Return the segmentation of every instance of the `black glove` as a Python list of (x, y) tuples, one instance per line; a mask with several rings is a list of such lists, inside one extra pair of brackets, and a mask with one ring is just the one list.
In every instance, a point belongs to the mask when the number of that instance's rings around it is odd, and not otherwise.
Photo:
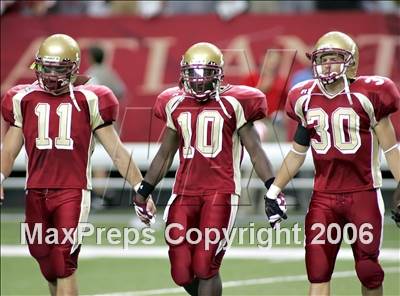
[(271, 178), (265, 182), (265, 186), (267, 187), (268, 191), (264, 197), (265, 201), (265, 212), (271, 225), (274, 229), (283, 219), (287, 219), (286, 211), (287, 211), (285, 196), (280, 190), (277, 186), (272, 185), (275, 178)]
[(283, 193), (280, 193), (277, 198), (278, 199), (272, 199), (268, 198), (265, 194), (265, 212), (271, 225), (271, 227), (276, 228), (274, 227), (282, 221), (282, 219), (287, 219), (286, 211), (287, 211), (285, 198)]

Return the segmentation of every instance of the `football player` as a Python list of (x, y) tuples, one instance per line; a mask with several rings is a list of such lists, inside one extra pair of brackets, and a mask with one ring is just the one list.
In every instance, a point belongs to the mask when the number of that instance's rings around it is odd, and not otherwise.
[[(266, 113), (265, 94), (254, 88), (236, 85), (221, 85), (223, 77), (223, 56), (220, 50), (213, 44), (202, 42), (193, 45), (184, 53), (181, 63), (181, 77), (179, 86), (167, 89), (158, 96), (154, 108), (155, 115), (167, 124), (160, 149), (154, 158), (136, 196), (136, 202), (145, 202), (149, 195), (167, 172), (178, 149), (180, 159), (172, 194), (165, 211), (164, 216), (167, 226), (174, 224), (179, 226), (171, 229), (170, 238), (177, 241), (181, 238), (186, 238), (178, 243), (172, 243), (168, 239), (171, 274), (176, 284), (184, 287), (190, 295), (221, 295), (222, 287), (219, 270), (225, 251), (226, 241), (222, 235), (224, 229), (229, 233), (233, 226), (238, 206), (238, 201), (241, 190), (240, 165), (242, 154), (242, 144), (247, 149), (259, 178), (268, 186), (272, 184), (272, 168), (253, 125), (253, 121), (264, 118)], [(267, 211), (273, 224), (286, 217), (285, 212), (284, 198), (281, 196), (270, 201)], [(191, 227), (201, 230), (201, 240), (198, 244), (190, 243), (185, 234)], [(212, 228), (216, 229), (221, 235), (219, 241), (215, 235), (211, 238), (217, 242), (206, 248), (205, 233)], [(192, 239), (196, 241), (198, 237), (192, 233)]]
[[(339, 32), (329, 32), (319, 39), (310, 55), (315, 78), (295, 85), (290, 91), (286, 108), (288, 116), (299, 123), (291, 150), (287, 155), (267, 195), (272, 198), (278, 194), (296, 174), (303, 163), (310, 145), (315, 166), (314, 189), (305, 222), (306, 246), (306, 265), (310, 288), (309, 295), (330, 295), (330, 282), (341, 240), (336, 238), (346, 229), (353, 229), (352, 235), (356, 236), (355, 242), (351, 245), (355, 260), (355, 269), (362, 286), (362, 295), (382, 295), (382, 285), (384, 273), (379, 263), (378, 258), (382, 236), (384, 206), (380, 189), (382, 182), (379, 153), (381, 148), (396, 182), (400, 180), (400, 153), (391, 121), (388, 116), (398, 110), (400, 95), (393, 81), (385, 77), (375, 76), (356, 76), (359, 54), (356, 43), (346, 34)], [(362, 236), (363, 228), (369, 230), (373, 241), (363, 240)], [(329, 227), (337, 231), (331, 231), (333, 239), (329, 239)], [(364, 228), (369, 223), (372, 227)]]
[[(64, 229), (75, 229), (73, 244), (69, 239), (65, 243), (47, 244), (36, 241), (28, 243), (30, 254), (38, 261), (42, 274), (48, 282), (51, 295), (78, 295), (75, 274), (80, 246), (76, 233), (78, 224), (87, 221), (90, 207), (91, 173), (91, 164), (90, 160), (94, 147), (95, 138), (100, 141), (123, 177), (133, 186), (140, 184), (142, 177), (130, 154), (120, 140), (113, 126), (118, 110), (118, 101), (109, 88), (98, 85), (83, 85), (88, 80), (78, 75), (81, 55), (79, 45), (72, 37), (62, 34), (55, 34), (44, 40), (41, 44), (32, 67), (36, 73), (37, 79), (32, 85), (17, 85), (8, 91), (2, 101), (2, 115), (10, 125), (3, 142), (1, 153), (1, 183), (11, 173), (14, 161), (24, 144), (27, 156), (26, 207), (26, 222), (31, 233), (37, 223), (42, 223), (43, 238), (48, 228), (56, 228), (58, 232), (58, 242), (64, 242)], [(147, 216), (140, 215), (141, 221), (148, 223), (155, 211), (151, 196), (147, 201)]]

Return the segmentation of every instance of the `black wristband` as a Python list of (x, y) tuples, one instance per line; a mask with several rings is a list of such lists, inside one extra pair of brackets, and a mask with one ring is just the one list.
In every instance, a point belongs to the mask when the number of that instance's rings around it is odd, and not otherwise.
[(275, 179), (275, 177), (271, 177), (271, 178), (264, 182), (264, 183), (265, 186), (268, 190), (270, 187), (273, 183)]
[(143, 180), (142, 181), (137, 192), (139, 194), (145, 198), (146, 198), (152, 193), (155, 188), (155, 186)]

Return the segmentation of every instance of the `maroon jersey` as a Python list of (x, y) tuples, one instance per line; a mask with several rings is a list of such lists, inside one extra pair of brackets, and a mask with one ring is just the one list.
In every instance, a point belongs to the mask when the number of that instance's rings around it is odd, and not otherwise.
[(294, 86), (289, 94), (286, 108), (288, 116), (302, 124), (309, 131), (315, 168), (314, 190), (317, 191), (334, 193), (367, 190), (380, 187), (382, 183), (380, 168), (380, 154), (378, 142), (374, 129), (375, 125), (383, 118), (397, 111), (399, 104), (400, 97), (398, 89), (390, 79), (378, 76), (360, 76), (350, 86), (350, 94), (342, 93), (331, 99), (325, 96), (320, 90), (316, 80), (308, 80)]
[(156, 116), (166, 122), (167, 126), (177, 132), (180, 140), (179, 147), (180, 164), (177, 173), (173, 193), (185, 195), (199, 195), (210, 194), (214, 192), (223, 193), (233, 193), (240, 194), (240, 164), (242, 156), (242, 147), (238, 133), (239, 129), (245, 124), (265, 117), (266, 111), (265, 95), (257, 89), (245, 86), (227, 86), (221, 91), (219, 100), (214, 99), (201, 103), (186, 94), (177, 87), (168, 89), (159, 95), (154, 107), (154, 111)]
[(94, 146), (93, 132), (97, 128), (116, 119), (118, 108), (118, 102), (111, 90), (104, 86), (84, 85), (74, 87), (74, 93), (80, 112), (74, 104), (69, 92), (56, 96), (44, 91), (36, 84), (13, 87), (8, 91), (2, 101), (2, 114), (5, 120), (14, 126), (22, 128), (27, 159), (27, 181), (26, 188), (70, 188), (91, 189), (91, 166), (90, 159)]

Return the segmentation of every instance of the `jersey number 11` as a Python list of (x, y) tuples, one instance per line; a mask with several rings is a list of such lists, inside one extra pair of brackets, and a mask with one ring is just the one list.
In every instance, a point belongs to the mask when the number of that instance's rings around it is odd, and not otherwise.
[[(56, 137), (54, 142), (54, 146), (58, 149), (73, 150), (73, 141), (70, 137), (71, 129), (71, 125), (72, 105), (69, 103), (61, 103), (57, 108), (56, 113), (59, 118), (59, 128), (58, 137)], [(49, 149), (53, 149), (53, 140), (49, 136), (50, 112), (50, 105), (47, 103), (38, 103), (35, 108), (35, 113), (38, 118), (38, 136), (36, 139), (36, 148), (42, 150)]]

